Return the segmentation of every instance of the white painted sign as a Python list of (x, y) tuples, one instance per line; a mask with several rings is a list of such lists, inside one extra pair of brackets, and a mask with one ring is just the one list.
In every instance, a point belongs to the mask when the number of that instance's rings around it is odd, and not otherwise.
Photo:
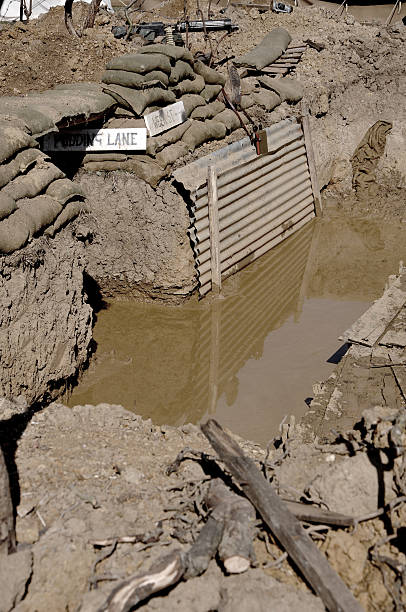
[(182, 123), (187, 119), (183, 103), (180, 101), (148, 114), (144, 115), (145, 122), (149, 136), (154, 136), (174, 127)]
[(117, 129), (99, 129), (69, 130), (58, 132), (48, 134), (44, 136), (43, 147), (45, 151), (58, 151), (62, 152), (85, 151), (146, 151), (146, 128), (119, 128)]

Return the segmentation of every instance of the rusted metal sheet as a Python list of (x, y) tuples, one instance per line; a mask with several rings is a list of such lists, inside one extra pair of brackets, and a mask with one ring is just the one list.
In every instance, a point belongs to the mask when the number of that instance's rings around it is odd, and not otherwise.
[(220, 264), (222, 279), (253, 261), (300, 228), (315, 216), (314, 198), (302, 126), (296, 119), (286, 119), (266, 129), (268, 154), (258, 156), (249, 139), (245, 138), (176, 171), (173, 176), (190, 192), (192, 201), (190, 237), (193, 245), (200, 286), (199, 291), (201, 297), (210, 291), (212, 282), (207, 178), (208, 166), (215, 167), (217, 174), (217, 195), (219, 226)]

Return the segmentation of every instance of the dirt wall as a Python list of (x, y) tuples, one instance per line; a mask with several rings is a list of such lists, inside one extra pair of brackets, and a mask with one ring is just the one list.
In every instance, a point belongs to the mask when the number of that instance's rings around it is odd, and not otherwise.
[(86, 269), (89, 275), (97, 281), (104, 296), (166, 298), (186, 297), (197, 285), (192, 251), (187, 233), (190, 221), (187, 207), (183, 199), (169, 182), (163, 181), (155, 191), (148, 184), (131, 174), (121, 172), (90, 174), (83, 172), (77, 177), (87, 196), (87, 202), (91, 212), (88, 221), (93, 238), (86, 248)]
[(0, 396), (13, 397), (21, 396), (27, 403), (31, 404), (45, 397), (54, 395), (56, 387), (63, 381), (74, 375), (87, 359), (92, 330), (92, 310), (84, 295), (83, 282), (84, 261), (82, 245), (77, 241), (73, 241), (71, 231), (65, 230), (53, 240), (42, 238), (13, 255), (0, 257), (0, 357), (2, 365), (0, 372)]

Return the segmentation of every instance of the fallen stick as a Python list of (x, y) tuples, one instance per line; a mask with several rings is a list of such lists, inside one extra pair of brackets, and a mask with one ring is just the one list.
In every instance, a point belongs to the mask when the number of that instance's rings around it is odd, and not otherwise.
[(206, 423), (202, 425), (201, 429), (244, 493), (258, 511), (275, 536), (322, 600), (327, 609), (333, 612), (362, 612), (361, 606), (341, 579), (328, 562), (325, 556), (321, 553), (295, 517), (287, 508), (286, 504), (280, 499), (250, 458), (246, 457), (239, 446), (221, 427), (215, 420), (211, 419)]
[(253, 506), (245, 497), (233, 493), (224, 483), (221, 479), (215, 479), (211, 483), (206, 500), (209, 507), (213, 508), (212, 517), (223, 522), (224, 528), (221, 540), (218, 547), (219, 557), (223, 564), (226, 571), (231, 574), (241, 573), (247, 570), (254, 559), (253, 542), (255, 535), (256, 512)]
[(98, 612), (126, 612), (155, 593), (175, 584), (180, 580), (184, 573), (186, 568), (185, 555), (180, 551), (174, 551), (152, 566), (150, 570), (140, 575), (134, 575), (123, 581), (112, 591), (105, 604), (100, 608)]
[[(234, 493), (219, 479), (213, 479), (205, 499), (206, 504), (211, 514), (188, 552), (174, 551), (152, 566), (148, 572), (131, 576), (117, 585), (113, 590), (105, 603), (97, 612), (127, 612), (134, 606), (167, 587), (175, 585), (182, 577), (186, 579), (198, 576), (205, 572), (218, 550), (227, 573), (241, 573), (248, 569), (254, 556), (252, 543), (255, 533), (256, 511), (246, 498)], [(105, 546), (106, 541), (96, 541), (96, 545)], [(134, 539), (125, 538), (121, 541), (134, 541)], [(119, 539), (113, 541), (114, 548)]]
[(289, 510), (298, 520), (313, 523), (318, 523), (343, 527), (353, 526), (357, 523), (357, 518), (330, 511), (323, 510), (316, 506), (304, 503), (288, 500), (283, 500)]

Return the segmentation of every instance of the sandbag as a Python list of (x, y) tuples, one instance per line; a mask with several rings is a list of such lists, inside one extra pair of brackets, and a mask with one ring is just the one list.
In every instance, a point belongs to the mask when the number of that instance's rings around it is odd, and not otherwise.
[(138, 116), (142, 115), (146, 107), (154, 103), (159, 102), (163, 104), (170, 104), (175, 102), (176, 98), (173, 92), (159, 88), (154, 88), (142, 91), (123, 87), (118, 85), (110, 85), (103, 87), (103, 91), (112, 96), (120, 106), (133, 111)]
[[(235, 112), (230, 109), (225, 109), (220, 113), (216, 116), (215, 120), (221, 122), (226, 127), (227, 133), (229, 133), (242, 126)], [(240, 115), (245, 124), (248, 120), (242, 115)]]
[(29, 228), (27, 222), (26, 216), (23, 211), (17, 210), (15, 212), (0, 222), (0, 254), (9, 254), (23, 247), (27, 243), (29, 236)]
[(61, 170), (51, 163), (43, 162), (42, 164), (35, 167), (23, 176), (19, 176), (9, 183), (2, 190), (13, 198), (13, 199), (18, 200), (25, 198), (32, 198), (38, 195), (53, 181), (65, 176)]
[(300, 101), (303, 96), (303, 84), (295, 79), (285, 78), (276, 79), (266, 76), (259, 76), (258, 80), (262, 86), (275, 92), (279, 95), (281, 101), (285, 101), (293, 103)]
[(42, 232), (47, 227), (52, 224), (62, 210), (62, 206), (54, 199), (46, 195), (41, 195), (30, 199), (25, 199), (18, 204), (18, 211), (25, 215), (30, 238)]
[(146, 155), (139, 155), (125, 161), (119, 162), (89, 162), (83, 167), (88, 171), (116, 171), (118, 170), (133, 173), (140, 178), (148, 183), (153, 187), (156, 187), (159, 182), (167, 173), (159, 164)]
[(143, 118), (136, 118), (135, 119), (133, 115), (129, 115), (129, 117), (121, 117), (123, 118), (114, 117), (108, 121), (105, 125), (106, 128), (146, 128), (145, 122)]
[(30, 149), (24, 149), (18, 153), (6, 163), (0, 165), (0, 188), (7, 184), (19, 174), (25, 172), (37, 162), (47, 158), (47, 156), (38, 149), (28, 148)]
[(271, 64), (285, 52), (291, 40), (289, 32), (283, 28), (276, 28), (266, 35), (260, 44), (244, 55), (234, 60), (235, 65), (254, 68), (259, 70)]
[(169, 82), (168, 76), (165, 72), (157, 70), (152, 71), (143, 75), (138, 73), (121, 70), (106, 70), (102, 76), (102, 82), (106, 84), (115, 84), (136, 89), (142, 89), (150, 87), (152, 82), (157, 81), (167, 88)]
[(194, 58), (190, 51), (184, 47), (179, 47), (174, 45), (164, 44), (160, 44), (152, 44), (141, 48), (137, 53), (144, 54), (158, 53), (161, 54), (166, 55), (173, 60), (182, 60), (193, 64)]
[(225, 108), (225, 104), (219, 101), (215, 101), (211, 103), (204, 106), (197, 107), (191, 114), (192, 119), (200, 120), (204, 120), (209, 119), (213, 117), (222, 112)]
[(266, 110), (271, 111), (282, 102), (281, 98), (275, 92), (268, 90), (262, 89), (258, 92), (254, 93), (252, 97), (255, 103), (260, 106), (265, 108)]
[(44, 233), (46, 236), (54, 237), (55, 233), (58, 231), (68, 223), (75, 219), (81, 212), (86, 212), (88, 209), (86, 205), (83, 201), (75, 200), (67, 203), (66, 205), (59, 214), (52, 225), (47, 228)]
[(200, 94), (206, 102), (209, 102), (216, 98), (220, 92), (223, 86), (219, 85), (206, 85), (202, 91), (201, 90)]
[(248, 95), (243, 95), (241, 96), (240, 107), (241, 109), (245, 110), (253, 106), (254, 105), (254, 101), (252, 97), (253, 96), (246, 94)]
[(189, 117), (194, 109), (200, 106), (205, 106), (206, 104), (205, 100), (201, 96), (197, 94), (186, 94), (181, 97), (180, 101), (182, 101), (184, 106), (186, 116)]
[(203, 143), (213, 139), (221, 139), (225, 137), (226, 131), (224, 124), (215, 120), (209, 120), (205, 122), (192, 121), (192, 124), (182, 137), (182, 141), (187, 144), (190, 151), (192, 151)]
[(352, 166), (353, 174), (352, 184), (357, 193), (358, 197), (362, 196), (364, 197), (373, 196), (376, 189), (375, 182), (375, 173), (378, 163), (384, 152), (386, 144), (386, 139), (388, 134), (392, 128), (392, 123), (384, 121), (378, 121), (370, 127), (364, 136), (354, 153), (350, 161)]
[(179, 60), (172, 68), (171, 72), (169, 76), (169, 83), (172, 85), (176, 84), (180, 81), (187, 79), (191, 80), (195, 79), (196, 75), (189, 63)]
[(189, 149), (187, 144), (182, 142), (181, 141), (164, 148), (161, 152), (156, 155), (156, 159), (162, 168), (166, 168), (168, 165), (172, 165), (176, 161), (181, 158), (188, 153)]
[(7, 217), (17, 209), (16, 201), (8, 195), (0, 191), (0, 220), (1, 220)]
[(116, 153), (112, 152), (100, 153), (94, 153), (86, 154), (82, 161), (83, 164), (90, 162), (119, 161), (124, 161), (128, 159), (128, 155), (124, 153)]
[(185, 94), (198, 94), (205, 88), (205, 83), (203, 77), (198, 75), (192, 80), (184, 80), (178, 83), (173, 89), (178, 97), (182, 96)]
[(76, 183), (67, 178), (59, 179), (55, 181), (49, 185), (46, 191), (46, 195), (47, 195), (63, 205), (69, 200), (76, 196), (84, 197), (84, 193), (82, 188)]
[(163, 71), (169, 75), (171, 71), (171, 64), (168, 56), (160, 53), (138, 53), (136, 54), (128, 54), (120, 56), (109, 61), (106, 67), (107, 70), (123, 70), (143, 74), (156, 70)]
[(203, 77), (206, 84), (220, 84), (224, 86), (226, 82), (226, 78), (221, 74), (215, 70), (206, 65), (198, 60), (194, 62), (193, 66), (195, 73)]
[(146, 152), (150, 155), (154, 155), (165, 147), (171, 144), (178, 142), (182, 137), (185, 132), (189, 129), (192, 124), (191, 120), (189, 119), (183, 123), (169, 130), (162, 134), (155, 137), (147, 138), (147, 145)]
[(29, 148), (27, 147), (33, 148), (38, 146), (37, 141), (25, 132), (13, 126), (8, 126), (3, 124), (1, 127), (0, 152), (0, 163), (2, 163), (9, 158), (22, 149)]

